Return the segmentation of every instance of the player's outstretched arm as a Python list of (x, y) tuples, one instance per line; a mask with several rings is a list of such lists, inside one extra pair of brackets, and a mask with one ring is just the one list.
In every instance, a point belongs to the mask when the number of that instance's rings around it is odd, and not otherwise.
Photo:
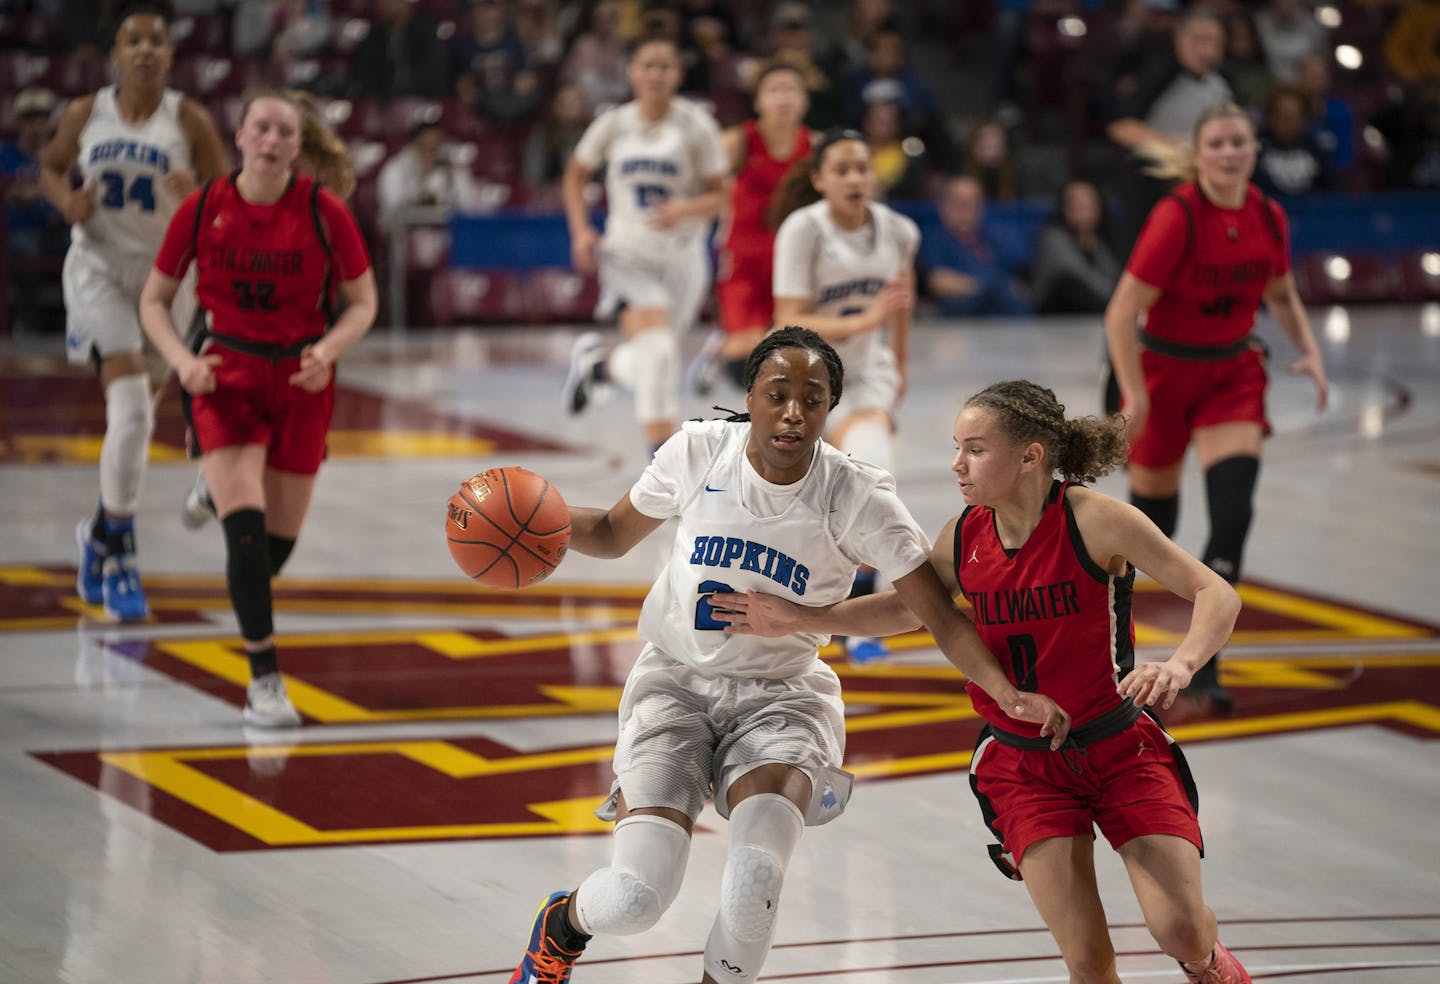
[(1210, 568), (1175, 544), (1135, 507), (1090, 489), (1071, 489), (1067, 494), (1087, 549), (1096, 563), (1111, 571), (1121, 570), (1126, 562), (1145, 572), (1172, 593), (1194, 603), (1188, 631), (1169, 660), (1139, 664), (1118, 686), (1119, 695), (1131, 697), (1137, 705), (1170, 707), (1179, 691), (1189, 684), (1192, 674), (1227, 643), (1242, 603), (1234, 589)]
[(590, 556), (602, 558), (614, 558), (622, 556), (663, 523), (663, 519), (646, 516), (635, 508), (627, 494), (608, 510), (585, 507), (569, 507), (571, 530), (569, 549)]
[(717, 592), (710, 596), (713, 617), (729, 624), (725, 632), (775, 638), (803, 632), (871, 637), (887, 636), (920, 628), (921, 624), (893, 589), (825, 606), (804, 606), (774, 595), (751, 591), (743, 593)]

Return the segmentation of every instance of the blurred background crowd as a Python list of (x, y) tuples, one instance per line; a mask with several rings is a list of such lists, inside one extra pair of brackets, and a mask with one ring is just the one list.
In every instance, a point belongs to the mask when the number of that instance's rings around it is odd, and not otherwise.
[[(927, 202), (934, 217), (922, 253), (972, 277), (963, 297), (921, 288), (942, 315), (1100, 311), (1157, 190), (1138, 171), (1134, 150), (1147, 140), (1188, 138), (1196, 101), (1230, 97), (1253, 113), (1263, 142), (1255, 183), (1286, 202), (1313, 196), (1398, 190), (1440, 191), (1440, 0), (888, 0), (825, 4), (764, 0), (177, 0), (172, 85), (208, 105), (223, 132), (232, 132), (246, 87), (265, 82), (308, 91), (348, 146), (360, 183), (351, 203), (381, 265), (399, 262), (405, 323), (586, 319), (590, 284), (551, 277), (546, 307), (522, 296), (532, 278), (508, 280), (503, 270), (446, 279), (451, 234), (436, 212), (559, 211), (559, 180), (574, 143), (597, 112), (627, 100), (626, 44), (643, 33), (673, 35), (684, 57), (683, 93), (709, 107), (723, 127), (747, 118), (747, 81), (760, 60), (778, 56), (802, 66), (811, 93), (809, 125), (855, 127), (871, 146), (881, 195), (890, 203)], [(58, 270), (68, 233), (35, 184), (36, 160), (66, 99), (106, 85), (112, 2), (89, 0), (11, 0), (0, 4), (0, 176), (4, 184), (6, 315), (21, 330), (59, 329)], [(1025, 203), (1029, 222), (989, 220), (1010, 203)], [(428, 210), (429, 222), (408, 221), (416, 206)]]

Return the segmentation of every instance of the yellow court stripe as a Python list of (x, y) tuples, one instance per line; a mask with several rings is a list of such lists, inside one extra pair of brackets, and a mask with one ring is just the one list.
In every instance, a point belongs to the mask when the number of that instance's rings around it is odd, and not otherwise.
[(961, 752), (938, 753), (863, 763), (846, 768), (859, 778), (869, 778), (905, 774), (955, 771), (968, 768), (974, 752), (968, 750)]
[(960, 707), (956, 706), (918, 711), (899, 711), (857, 716), (846, 718), (845, 726), (847, 733), (919, 726), (971, 719), (978, 716), (974, 710), (968, 706)]
[(1243, 603), (1312, 623), (1330, 626), (1339, 631), (1355, 636), (1389, 638), (1418, 637), (1430, 635), (1426, 630), (1378, 616), (1373, 616), (1322, 602), (1305, 599), (1282, 592), (1244, 583), (1236, 586)]
[(1398, 721), (1440, 732), (1440, 708), (1417, 701), (1400, 701), (1224, 721), (1198, 722), (1166, 729), (1178, 740), (1247, 737), (1286, 731), (1297, 731), (1387, 721)]
[(248, 795), (183, 764), (174, 752), (144, 752), (140, 753), (100, 753), (100, 759), (108, 765), (120, 769), (192, 806), (213, 816), (265, 843), (273, 845), (317, 842), (320, 831)]

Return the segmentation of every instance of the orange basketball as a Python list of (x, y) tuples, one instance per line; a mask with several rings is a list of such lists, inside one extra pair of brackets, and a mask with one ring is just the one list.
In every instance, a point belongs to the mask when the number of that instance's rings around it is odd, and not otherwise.
[(450, 553), (466, 576), (488, 587), (518, 590), (541, 582), (557, 567), (565, 555), (570, 537), (570, 513), (558, 490), (543, 477), (520, 467), (492, 468), (465, 481), (449, 501), (445, 528)]

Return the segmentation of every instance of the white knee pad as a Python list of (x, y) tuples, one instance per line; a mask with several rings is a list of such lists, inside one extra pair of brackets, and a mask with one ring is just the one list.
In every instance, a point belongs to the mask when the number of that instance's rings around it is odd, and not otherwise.
[(130, 515), (136, 511), (155, 419), (148, 378), (143, 374), (131, 374), (116, 378), (106, 388), (106, 430), (100, 454), (100, 481), (101, 503), (106, 510), (122, 515)]
[(636, 417), (642, 423), (657, 421), (674, 421), (679, 415), (678, 385), (680, 353), (674, 332), (667, 326), (641, 331), (611, 351), (606, 363), (607, 373), (612, 380), (624, 386), (634, 394)]
[(888, 421), (880, 416), (868, 416), (856, 421), (848, 427), (844, 435), (843, 450), (861, 460), (882, 468), (893, 476), (895, 466), (893, 448), (892, 431)]
[(582, 930), (588, 934), (632, 935), (650, 929), (674, 900), (680, 889), (690, 844), (690, 835), (674, 821), (651, 815), (633, 815), (619, 822), (614, 830), (614, 850), (610, 867), (595, 871), (581, 884), (574, 897), (575, 914)]
[(748, 984), (756, 980), (771, 944), (785, 871), (804, 828), (804, 817), (798, 806), (779, 794), (760, 794), (743, 799), (730, 813), (731, 843), (722, 881), (720, 910), (707, 943), (704, 956), (705, 971), (717, 981), (734, 981)]

